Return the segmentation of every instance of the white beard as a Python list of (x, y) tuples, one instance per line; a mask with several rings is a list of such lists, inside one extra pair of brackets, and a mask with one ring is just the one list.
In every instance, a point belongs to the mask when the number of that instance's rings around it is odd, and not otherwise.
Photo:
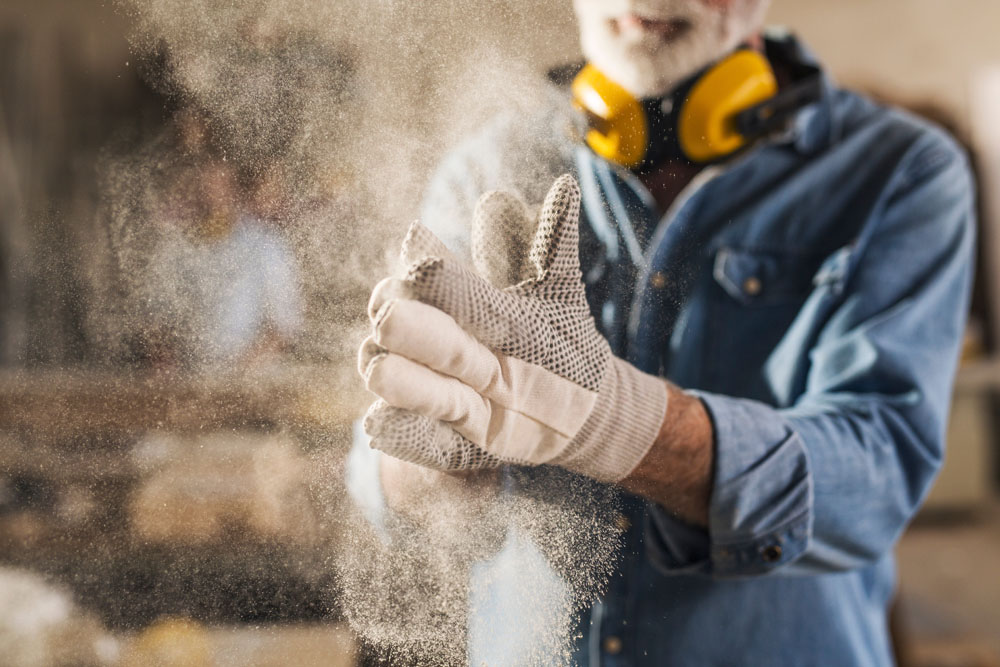
[[(701, 0), (573, 0), (580, 27), (582, 50), (588, 61), (635, 96), (641, 98), (663, 96), (686, 78), (731, 51), (761, 27), (769, 0), (735, 0), (725, 8), (714, 7)], [(614, 19), (632, 13), (648, 19), (663, 20), (684, 19), (691, 27), (674, 38), (667, 38), (655, 32), (639, 30), (618, 31)]]

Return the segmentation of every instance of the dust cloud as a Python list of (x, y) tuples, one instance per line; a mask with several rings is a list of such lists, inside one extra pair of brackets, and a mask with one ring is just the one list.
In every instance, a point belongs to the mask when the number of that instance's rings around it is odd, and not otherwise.
[[(539, 23), (555, 13), (563, 31), (568, 10), (507, 2), (357, 0), (339, 1), (119, 0), (136, 27), (131, 41), (148, 80), (173, 100), (173, 120), (162, 136), (127, 155), (110, 153), (102, 167), (110, 261), (99, 317), (106, 346), (118, 355), (179, 364), (195, 372), (228, 366), (245, 340), (202, 315), (226, 300), (213, 288), (222, 278), (245, 281), (247, 294), (277, 285), (259, 299), (273, 320), (290, 332), (292, 359), (350, 369), (367, 325), (363, 310), (371, 287), (391, 270), (406, 226), (416, 215), (429, 174), (451, 146), (500, 112), (527, 112), (547, 93), (541, 72), (576, 55), (549, 51), (550, 62), (538, 63)], [(526, 659), (530, 664), (568, 662), (575, 613), (589, 604), (608, 581), (620, 535), (615, 492), (556, 469), (508, 471), (489, 481), (458, 480), (432, 489), (375, 527), (345, 497), (342, 468), (331, 465), (318, 492), (337, 530), (330, 566), (337, 568), (344, 612), (356, 632), (391, 664), (465, 664), (470, 636), (484, 631), (468, 623), (470, 599), (489, 606), (493, 582), (513, 604), (515, 616), (535, 627)], [(240, 243), (221, 245), (216, 240), (235, 233), (222, 222), (234, 215), (228, 205), (267, 225), (244, 224)], [(263, 257), (276, 273), (245, 270)], [(560, 583), (548, 593), (544, 583), (549, 570)], [(482, 563), (497, 559), (502, 564), (488, 573)]]

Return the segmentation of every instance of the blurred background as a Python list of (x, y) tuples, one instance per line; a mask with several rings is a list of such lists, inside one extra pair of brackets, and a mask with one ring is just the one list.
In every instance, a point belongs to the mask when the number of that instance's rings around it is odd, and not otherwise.
[[(353, 359), (367, 294), (411, 216), (429, 171), (445, 149), (497, 109), (524, 103), (510, 84), (580, 58), (569, 2), (309, 2), (105, 2), (98, 0), (4, 0), (0, 13), (0, 663), (16, 665), (211, 665), (356, 664), (363, 651), (342, 621), (331, 556), (349, 514), (336, 487), (351, 428), (368, 401), (354, 379)], [(973, 155), (980, 183), (981, 230), (975, 293), (953, 404), (946, 465), (925, 507), (899, 543), (900, 587), (892, 618), (900, 665), (1000, 666), (1000, 502), (1000, 350), (1000, 65), (1000, 5), (992, 0), (774, 0), (769, 22), (791, 27), (817, 52), (840, 82), (928, 117), (951, 130)]]

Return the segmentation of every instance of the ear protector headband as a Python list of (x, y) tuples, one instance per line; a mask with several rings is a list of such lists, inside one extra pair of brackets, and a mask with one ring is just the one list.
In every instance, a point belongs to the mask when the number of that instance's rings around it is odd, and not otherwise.
[(679, 155), (695, 163), (709, 163), (729, 156), (761, 137), (784, 126), (788, 118), (805, 105), (819, 99), (821, 92), (819, 71), (813, 66), (798, 80), (779, 92), (776, 77), (766, 57), (756, 51), (741, 48), (690, 79), (668, 97), (639, 100), (590, 64), (585, 65), (571, 84), (574, 106), (584, 113), (588, 126), (584, 139), (593, 151), (605, 159), (639, 171), (656, 165), (672, 155)]

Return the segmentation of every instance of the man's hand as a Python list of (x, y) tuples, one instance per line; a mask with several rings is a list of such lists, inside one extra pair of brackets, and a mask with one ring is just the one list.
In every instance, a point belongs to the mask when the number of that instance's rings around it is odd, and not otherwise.
[[(369, 411), (364, 424), (374, 447), (401, 459), (445, 471), (493, 467), (506, 462), (525, 465), (556, 464), (603, 481), (621, 481), (639, 464), (655, 441), (663, 423), (667, 401), (667, 384), (614, 357), (591, 317), (582, 282), (578, 254), (579, 189), (572, 177), (562, 176), (553, 186), (540, 213), (524, 281), (505, 289), (496, 288), (454, 258), (428, 230), (415, 222), (404, 243), (403, 258), (408, 267), (405, 278), (384, 280), (374, 291), (369, 308), (374, 333), (362, 346), (358, 365), (369, 389), (382, 398)], [(480, 202), (480, 210), (493, 211), (500, 224), (509, 224), (515, 206), (503, 206), (504, 194), (493, 193)]]

